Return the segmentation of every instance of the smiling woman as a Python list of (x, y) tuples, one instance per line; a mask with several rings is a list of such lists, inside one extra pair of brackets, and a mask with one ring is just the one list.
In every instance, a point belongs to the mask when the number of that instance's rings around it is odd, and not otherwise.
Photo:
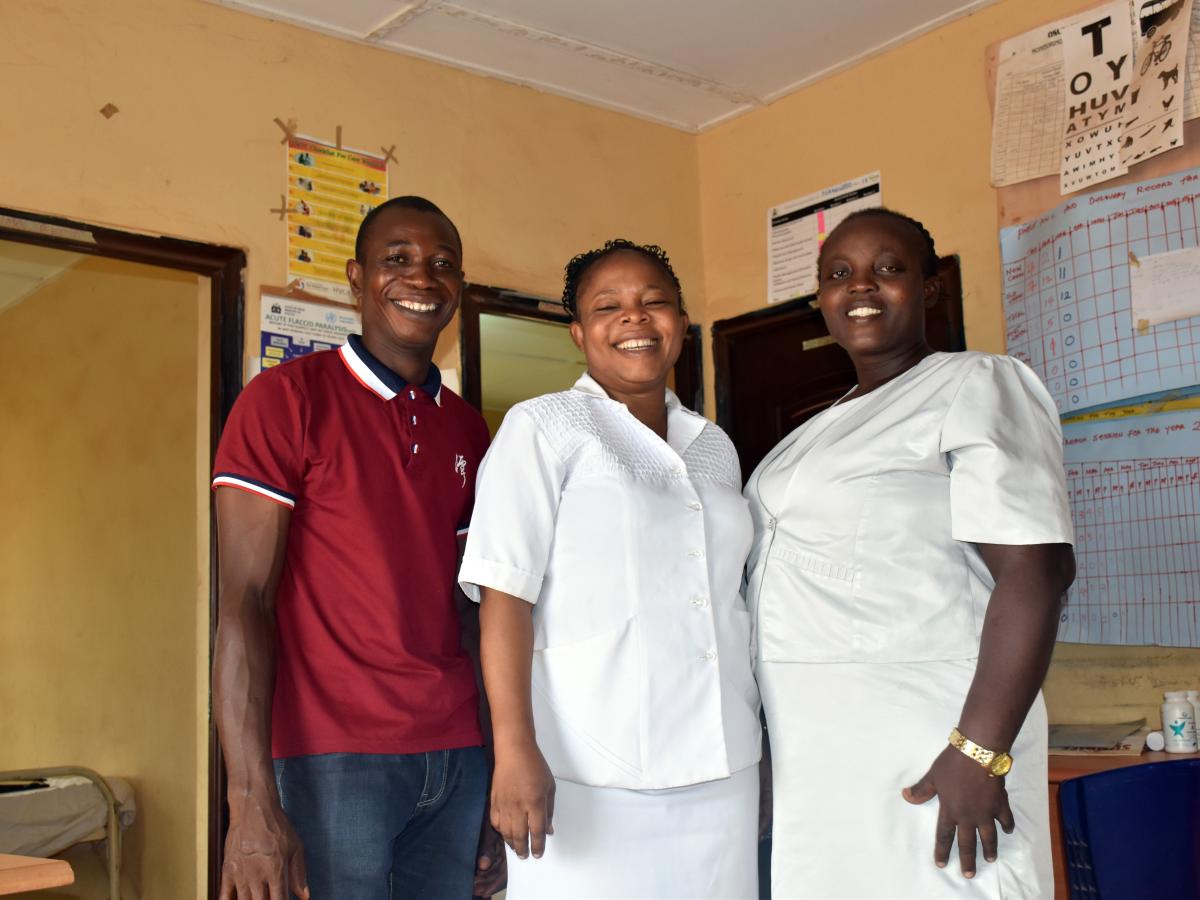
[[(820, 309), (830, 333), (848, 353), (859, 381), (850, 393), (788, 435), (755, 471), (745, 489), (757, 527), (746, 597), (759, 625), (757, 669), (770, 734), (775, 778), (772, 889), (776, 896), (1042, 897), (1052, 893), (1046, 776), (1046, 716), (1039, 690), (1048, 665), (1062, 596), (1073, 577), (1072, 530), (1067, 507), (1059, 425), (1053, 402), (1033, 372), (1015, 359), (974, 352), (936, 353), (925, 340), (925, 311), (938, 293), (933, 239), (917, 221), (888, 210), (873, 209), (847, 217), (829, 236), (819, 256)], [(870, 707), (871, 723), (864, 731), (862, 709)]]
[(665, 252), (616, 240), (569, 263), (563, 304), (572, 315), (571, 334), (589, 368), (572, 389), (520, 403), (507, 415), (483, 464), (460, 583), (481, 606), (483, 668), (496, 741), (490, 819), (509, 845), (509, 896), (516, 900), (570, 896), (751, 897), (757, 894), (756, 852), (760, 742), (757, 690), (750, 670), (749, 621), (738, 589), (751, 531), (735, 451), (722, 430), (684, 407), (665, 384), (680, 352), (687, 324), (677, 280)]

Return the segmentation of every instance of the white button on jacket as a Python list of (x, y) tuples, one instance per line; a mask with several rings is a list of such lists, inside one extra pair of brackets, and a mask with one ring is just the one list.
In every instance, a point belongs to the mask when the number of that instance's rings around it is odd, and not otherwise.
[(737, 454), (725, 433), (666, 393), (668, 436), (665, 443), (585, 373), (571, 390), (524, 401), (509, 412), (479, 470), (476, 501), (460, 577), (463, 590), (478, 603), (481, 587), (491, 587), (535, 604), (532, 700), (538, 744), (555, 776), (591, 786), (649, 789), (676, 787), (722, 778), (758, 762), (761, 748), (758, 692), (752, 675), (750, 620), (738, 588), (752, 537), (750, 514), (741, 493)]

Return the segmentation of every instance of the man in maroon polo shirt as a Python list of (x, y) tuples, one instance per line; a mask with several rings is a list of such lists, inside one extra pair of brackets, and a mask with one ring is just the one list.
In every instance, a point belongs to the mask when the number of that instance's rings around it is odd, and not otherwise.
[(390, 199), (365, 217), (346, 274), (362, 310), (363, 330), (338, 350), (312, 354), (259, 374), (240, 395), (222, 435), (214, 473), (218, 526), (220, 614), (214, 669), (214, 707), (228, 771), (230, 819), (220, 897), (224, 900), (285, 900), (291, 894), (325, 900), (470, 897), (487, 784), (473, 662), (464, 650), (454, 589), (458, 545), (472, 508), (475, 471), (489, 440), (483, 418), (443, 385), (432, 357), (437, 337), (458, 308), (464, 280), (459, 233), (442, 211), (422, 197)]

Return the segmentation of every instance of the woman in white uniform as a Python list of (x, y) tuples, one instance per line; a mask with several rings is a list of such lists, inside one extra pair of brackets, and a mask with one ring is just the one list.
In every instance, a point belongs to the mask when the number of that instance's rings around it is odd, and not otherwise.
[(482, 664), (493, 724), (495, 759), (490, 819), (508, 845), (508, 895), (514, 900), (537, 898), (755, 898), (760, 745), (759, 696), (751, 668), (750, 620), (738, 588), (753, 533), (734, 448), (721, 429), (682, 406), (665, 383), (680, 353), (687, 322), (677, 279), (661, 249), (614, 241), (569, 263), (563, 303), (572, 315), (571, 337), (584, 353), (589, 368), (572, 389), (523, 402), (509, 411), (479, 471), (476, 504), (459, 579), (468, 595), (480, 602)]
[(933, 241), (921, 223), (884, 209), (849, 216), (826, 240), (819, 257), (819, 302), (828, 329), (854, 362), (859, 383), (848, 395), (786, 437), (759, 466), (746, 486), (757, 530), (748, 576), (748, 601), (757, 625), (756, 665), (771, 741), (774, 782), (773, 897), (1030, 898), (1052, 896), (1047, 794), (1045, 709), (1039, 693), (1053, 646), (1062, 597), (1075, 573), (1057, 410), (1038, 378), (1017, 359), (974, 352), (934, 353), (925, 341), (924, 311), (938, 296)]

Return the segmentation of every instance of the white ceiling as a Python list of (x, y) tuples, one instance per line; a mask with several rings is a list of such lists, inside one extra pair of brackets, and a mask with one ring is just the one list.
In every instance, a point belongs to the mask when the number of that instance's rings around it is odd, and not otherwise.
[(218, 4), (536, 88), (693, 132), (704, 130), (998, 0), (628, 0), (208, 0)]
[(0, 241), (0, 313), (13, 307), (62, 274), (84, 257), (80, 254), (37, 245), (6, 241)]

